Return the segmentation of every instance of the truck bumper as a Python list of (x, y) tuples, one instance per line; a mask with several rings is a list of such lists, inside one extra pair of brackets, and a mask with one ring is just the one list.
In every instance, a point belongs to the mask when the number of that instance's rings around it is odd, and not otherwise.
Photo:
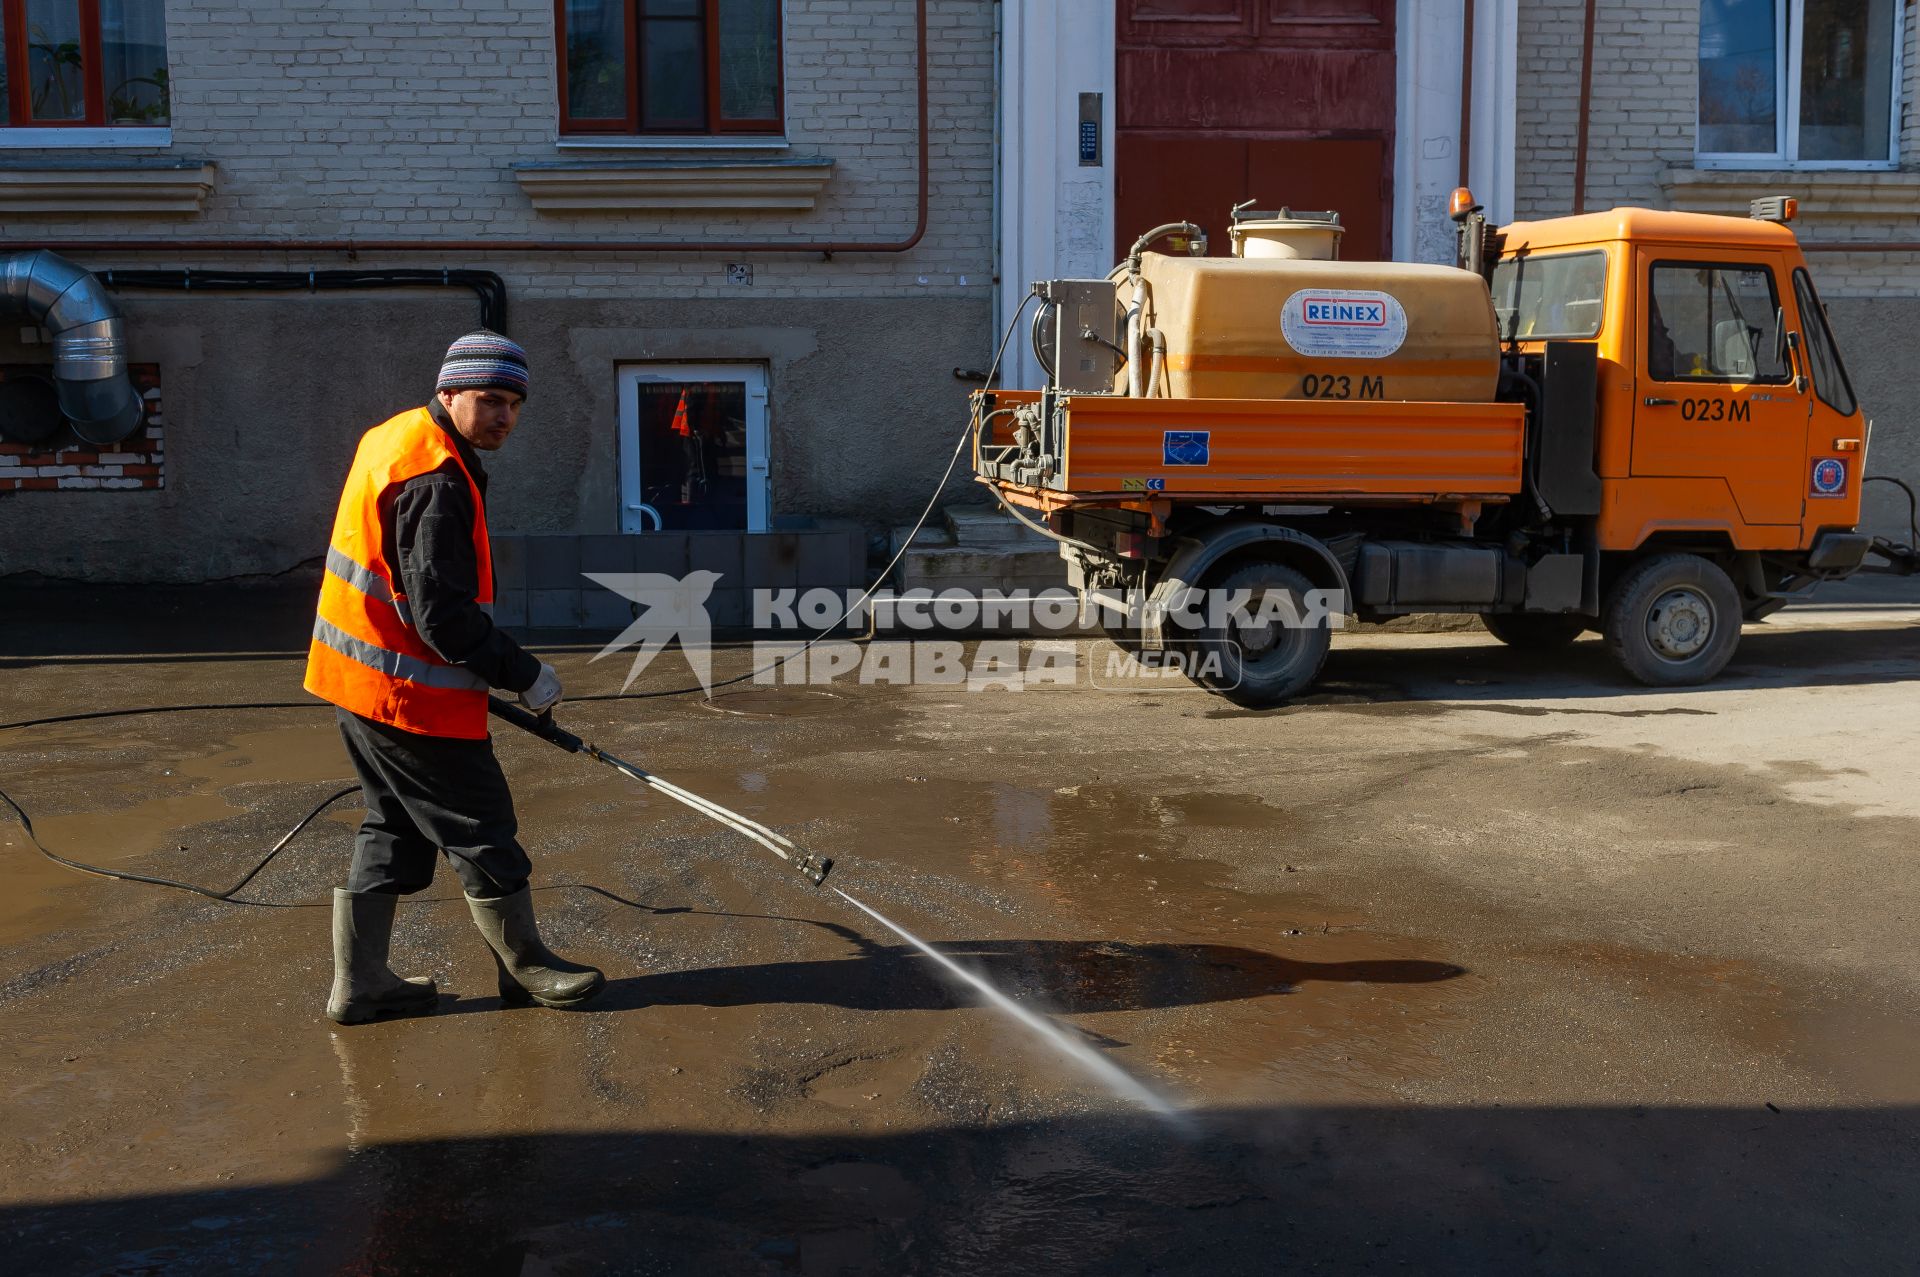
[(1813, 570), (1825, 572), (1852, 572), (1860, 567), (1873, 543), (1873, 537), (1862, 533), (1827, 530), (1817, 534), (1808, 552), (1807, 566)]

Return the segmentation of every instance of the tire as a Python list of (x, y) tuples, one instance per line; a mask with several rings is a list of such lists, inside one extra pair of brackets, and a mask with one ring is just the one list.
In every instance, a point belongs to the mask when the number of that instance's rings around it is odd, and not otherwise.
[(1650, 686), (1683, 686), (1704, 683), (1719, 674), (1730, 660), (1740, 640), (1742, 617), (1741, 596), (1725, 572), (1704, 557), (1688, 554), (1664, 554), (1644, 560), (1628, 570), (1612, 588), (1605, 611), (1604, 634), (1612, 657), (1636, 680)]
[(1485, 627), (1496, 639), (1509, 646), (1525, 651), (1551, 651), (1569, 646), (1583, 634), (1592, 623), (1591, 618), (1577, 614), (1531, 613), (1488, 613), (1479, 617)]
[[(1188, 661), (1187, 674), (1194, 682), (1244, 708), (1267, 708), (1287, 701), (1306, 691), (1316, 681), (1330, 648), (1331, 632), (1325, 624), (1291, 627), (1274, 620), (1252, 631), (1229, 620), (1221, 627), (1206, 626), (1180, 644)], [(1308, 578), (1293, 568), (1267, 561), (1256, 561), (1233, 569), (1207, 582), (1208, 590), (1249, 591), (1248, 614), (1256, 615), (1264, 596), (1276, 590), (1290, 595), (1295, 613), (1304, 613), (1307, 592), (1314, 588)]]

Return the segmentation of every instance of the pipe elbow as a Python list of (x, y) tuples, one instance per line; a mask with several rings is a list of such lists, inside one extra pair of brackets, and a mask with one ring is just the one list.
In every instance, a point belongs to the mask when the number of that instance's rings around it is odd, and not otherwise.
[(144, 416), (141, 397), (128, 378), (124, 318), (111, 294), (96, 276), (62, 256), (45, 250), (29, 250), (0, 258), (0, 310), (46, 328), (52, 336), (54, 359), (53, 374), (59, 406), (83, 441), (98, 444), (116, 443), (133, 434)]

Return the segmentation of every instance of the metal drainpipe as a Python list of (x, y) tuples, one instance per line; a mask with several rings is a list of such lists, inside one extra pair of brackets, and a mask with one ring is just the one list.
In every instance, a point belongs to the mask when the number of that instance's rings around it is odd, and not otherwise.
[(1003, 296), (1003, 215), (1001, 205), (1003, 187), (1001, 169), (1004, 158), (1002, 132), (1005, 116), (1003, 105), (1004, 77), (1004, 6), (1001, 0), (994, 0), (992, 12), (993, 104), (993, 125), (991, 195), (991, 265), (990, 318), (986, 335), (990, 347), (1000, 323), (999, 317)]
[(1473, 76), (1475, 53), (1475, 0), (1464, 0), (1459, 135), (1459, 159), (1458, 186), (1471, 187), (1470, 161), (1471, 143)]
[(127, 375), (123, 316), (105, 286), (88, 271), (50, 251), (36, 250), (0, 256), (0, 313), (44, 327), (51, 333), (54, 353), (53, 377), (60, 408), (82, 440), (97, 444), (117, 443), (131, 435), (142, 424), (143, 401)]
[(1576, 155), (1574, 165), (1572, 213), (1577, 215), (1585, 211), (1585, 193), (1596, 22), (1596, 0), (1586, 0), (1584, 17), (1582, 62), (1578, 112)]
[(459, 240), (293, 240), (257, 239), (35, 240), (36, 246), (61, 251), (201, 251), (216, 252), (239, 251), (383, 253), (616, 253), (643, 252), (808, 254), (859, 253), (898, 254), (916, 248), (928, 229), (930, 198), (928, 0), (916, 0), (918, 137), (917, 208), (915, 226), (905, 238), (889, 241), (671, 241), (585, 239)]

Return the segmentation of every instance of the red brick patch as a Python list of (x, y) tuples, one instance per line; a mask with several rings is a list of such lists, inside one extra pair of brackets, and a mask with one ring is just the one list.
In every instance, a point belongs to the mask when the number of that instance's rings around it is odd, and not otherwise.
[[(0, 441), (0, 496), (16, 491), (149, 491), (164, 488), (164, 430), (159, 365), (141, 364), (129, 367), (129, 375), (145, 401), (144, 429), (116, 445), (92, 445), (76, 438), (66, 426), (42, 444)], [(0, 382), (14, 374), (48, 375), (45, 365), (0, 365)]]

